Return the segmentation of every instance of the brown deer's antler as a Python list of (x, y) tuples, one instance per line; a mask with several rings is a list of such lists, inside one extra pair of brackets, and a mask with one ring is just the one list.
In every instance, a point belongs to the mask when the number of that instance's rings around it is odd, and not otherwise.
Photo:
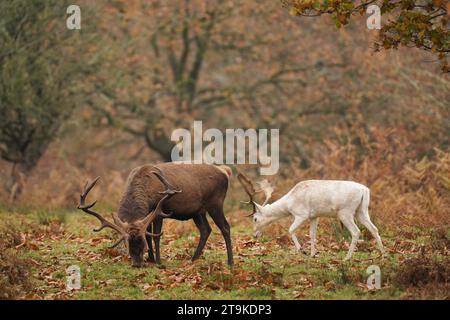
[[(116, 214), (112, 214), (112, 216), (114, 223), (110, 222), (97, 212), (90, 210), (96, 205), (96, 201), (90, 204), (86, 204), (86, 197), (98, 181), (100, 177), (96, 177), (91, 183), (87, 182), (80, 196), (80, 201), (77, 208), (92, 216), (96, 217), (101, 222), (101, 226), (93, 231), (98, 232), (107, 227), (112, 229), (121, 234), (121, 238), (109, 248), (114, 248), (127, 238), (127, 230), (128, 224), (122, 222)], [(166, 190), (160, 193), (164, 195), (159, 201), (155, 209), (144, 218), (134, 223), (140, 227), (140, 229), (142, 234), (152, 236), (161, 236), (162, 233), (154, 234), (147, 231), (148, 226), (150, 225), (157, 216), (170, 217), (172, 214), (165, 214), (162, 209), (164, 201), (177, 193), (181, 193), (181, 190), (176, 190), (172, 187), (164, 176), (160, 173), (152, 171), (165, 186)]]
[(159, 201), (155, 209), (143, 219), (138, 222), (141, 226), (142, 232), (148, 235), (153, 236), (159, 236), (163, 233), (157, 234), (153, 234), (146, 231), (148, 227), (158, 215), (166, 218), (171, 216), (171, 214), (165, 214), (162, 209), (164, 201), (169, 198), (178, 193), (182, 192), (182, 190), (176, 190), (172, 187), (168, 181), (163, 175), (164, 174), (154, 171), (152, 171), (163, 184), (167, 190), (159, 193), (164, 194), (164, 195)]
[(241, 172), (236, 168), (238, 174), (237, 176), (239, 181), (243, 187), (245, 191), (249, 197), (249, 201), (245, 203), (247, 203), (252, 205), (253, 211), (251, 214), (245, 216), (248, 217), (254, 215), (256, 211), (256, 206), (254, 202), (254, 196), (257, 192), (255, 189), (253, 184), (250, 179)]
[(100, 228), (94, 229), (95, 233), (99, 231), (106, 227), (108, 227), (122, 234), (124, 233), (124, 226), (118, 217), (113, 217), (114, 221), (119, 224), (118, 225), (108, 221), (104, 218), (98, 213), (91, 210), (91, 208), (95, 206), (96, 201), (90, 204), (86, 204), (85, 201), (88, 194), (91, 190), (96, 184), (100, 177), (97, 177), (93, 182), (89, 183), (87, 182), (80, 197), (80, 202), (77, 208), (95, 217), (100, 220), (101, 224)]
[(118, 242), (115, 243), (111, 248), (115, 247), (124, 240), (126, 233), (125, 228), (125, 224), (121, 222), (117, 215), (111, 215), (115, 223), (112, 223), (107, 220), (98, 213), (90, 209), (96, 205), (96, 201), (90, 204), (86, 204), (85, 202), (88, 194), (96, 184), (101, 177), (97, 177), (92, 183), (86, 182), (84, 189), (80, 196), (80, 200), (79, 204), (77, 208), (97, 218), (101, 222), (101, 226), (93, 231), (98, 232), (106, 227), (110, 228), (118, 232), (121, 236)]
[(180, 190), (175, 190), (168, 181), (163, 175), (162, 172), (152, 171), (152, 173), (156, 175), (161, 182), (162, 182), (166, 189), (165, 191), (159, 193), (164, 194), (172, 195), (176, 193), (180, 193), (182, 191)]

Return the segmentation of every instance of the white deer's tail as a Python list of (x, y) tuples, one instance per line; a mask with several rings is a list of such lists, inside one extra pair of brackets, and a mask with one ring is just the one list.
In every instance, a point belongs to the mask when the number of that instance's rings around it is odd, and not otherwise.
[(368, 211), (370, 200), (370, 191), (368, 188), (364, 188), (363, 190), (363, 194), (361, 203), (360, 208), (360, 212), (364, 215), (365, 215), (369, 216), (369, 211)]

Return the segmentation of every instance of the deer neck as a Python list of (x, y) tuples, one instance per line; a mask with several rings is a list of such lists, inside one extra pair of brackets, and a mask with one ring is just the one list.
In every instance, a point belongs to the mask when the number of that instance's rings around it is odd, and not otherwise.
[(136, 201), (131, 197), (124, 197), (121, 202), (119, 206), (118, 213), (119, 218), (125, 221), (129, 222), (141, 219), (147, 216), (151, 210), (147, 203), (145, 203), (142, 201)]
[(285, 217), (289, 215), (289, 211), (287, 209), (286, 201), (284, 201), (284, 197), (283, 197), (278, 200), (270, 204), (267, 204), (264, 208), (264, 216), (271, 222)]

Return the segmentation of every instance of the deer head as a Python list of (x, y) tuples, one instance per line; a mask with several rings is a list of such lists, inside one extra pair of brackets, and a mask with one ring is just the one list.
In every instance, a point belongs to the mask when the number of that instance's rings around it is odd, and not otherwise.
[[(249, 201), (244, 203), (252, 204), (252, 214), (246, 215), (248, 217), (253, 216), (253, 222), (254, 236), (257, 237), (261, 236), (262, 232), (262, 228), (270, 222), (269, 218), (264, 214), (265, 210), (265, 207), (272, 195), (274, 189), (270, 183), (266, 178), (256, 183), (260, 186), (258, 190), (255, 189), (254, 185), (250, 179), (242, 173), (238, 171), (238, 179), (249, 197)], [(262, 205), (258, 204), (254, 199), (255, 194), (263, 192), (265, 196), (265, 199)]]
[(144, 262), (144, 254), (149, 250), (146, 236), (156, 237), (162, 234), (154, 234), (147, 231), (149, 226), (157, 216), (167, 217), (171, 216), (166, 214), (162, 210), (163, 202), (175, 194), (181, 192), (181, 190), (174, 190), (169, 184), (163, 175), (155, 171), (151, 172), (163, 183), (166, 188), (166, 190), (160, 193), (164, 195), (157, 204), (156, 208), (145, 217), (136, 221), (128, 222), (123, 222), (116, 213), (112, 214), (112, 218), (113, 222), (110, 222), (101, 215), (92, 210), (96, 203), (96, 201), (90, 204), (86, 204), (85, 201), (88, 194), (100, 178), (98, 177), (90, 183), (87, 182), (80, 197), (80, 202), (77, 208), (95, 217), (101, 222), (101, 226), (93, 231), (98, 232), (105, 228), (110, 228), (119, 233), (120, 239), (109, 248), (114, 248), (122, 242), (124, 242), (128, 253), (130, 255), (132, 262), (132, 266), (137, 267), (143, 266)]

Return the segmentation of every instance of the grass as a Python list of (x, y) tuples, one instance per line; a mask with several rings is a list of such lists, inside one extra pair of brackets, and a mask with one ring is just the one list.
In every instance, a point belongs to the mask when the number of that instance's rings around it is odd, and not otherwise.
[[(1, 212), (1, 221), (14, 221), (14, 225), (25, 237), (25, 243), (16, 250), (17, 256), (30, 261), (33, 290), (18, 298), (45, 299), (386, 299), (415, 298), (408, 287), (393, 283), (396, 270), (409, 258), (418, 256), (424, 246), (430, 249), (429, 254), (443, 263), (448, 263), (448, 248), (439, 241), (442, 234), (436, 236), (428, 230), (414, 230), (413, 240), (405, 239), (394, 232), (381, 234), (389, 254), (380, 258), (372, 240), (360, 243), (352, 261), (344, 263), (342, 259), (345, 255), (348, 243), (337, 227), (331, 224), (328, 229), (319, 227), (318, 244), (319, 256), (312, 258), (298, 254), (286, 233), (281, 236), (270, 234), (257, 241), (252, 238), (248, 223), (232, 222), (232, 235), (235, 264), (231, 269), (226, 264), (226, 253), (222, 237), (215, 227), (201, 258), (193, 264), (190, 259), (198, 240), (198, 235), (192, 222), (168, 221), (164, 227), (165, 233), (162, 240), (162, 266), (150, 265), (140, 269), (131, 268), (130, 263), (123, 249), (107, 249), (115, 237), (111, 231), (91, 232), (97, 222), (77, 212), (57, 212), (34, 211), (27, 214)], [(366, 270), (372, 263), (381, 267), (382, 289), (370, 291), (365, 287), (367, 277)], [(81, 290), (66, 291), (66, 268), (75, 264), (81, 268)], [(415, 286), (413, 294), (425, 298), (448, 298), (448, 283), (437, 284), (447, 290), (435, 290), (428, 285), (424, 290)], [(306, 231), (298, 232), (304, 244), (307, 240)], [(431, 249), (437, 246), (439, 250)]]

